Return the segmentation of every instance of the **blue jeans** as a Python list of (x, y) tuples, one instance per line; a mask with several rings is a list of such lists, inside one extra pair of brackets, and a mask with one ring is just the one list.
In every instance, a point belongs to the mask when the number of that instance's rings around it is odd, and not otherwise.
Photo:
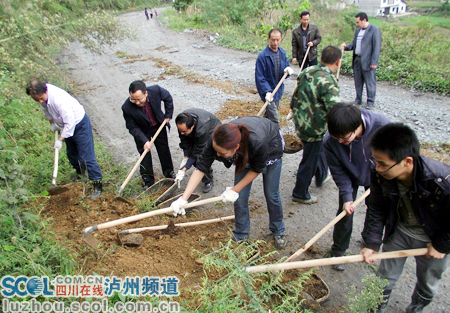
[(326, 160), (325, 151), (323, 145), (323, 140), (315, 142), (304, 142), (303, 156), (298, 168), (295, 186), (293, 190), (292, 196), (303, 199), (310, 199), (311, 196), (308, 190), (313, 177), (316, 176), (316, 182), (323, 182), (327, 175), (328, 171), (328, 166)]
[(71, 164), (77, 171), (81, 171), (80, 165), (84, 168), (86, 168), (88, 173), (89, 179), (94, 180), (102, 180), (102, 173), (96, 159), (95, 154), (93, 137), (91, 124), (88, 116), (86, 113), (82, 120), (76, 125), (73, 136), (65, 139), (67, 155)]
[[(263, 176), (263, 182), (264, 190), (269, 216), (269, 230), (275, 235), (283, 235), (285, 232), (285, 226), (283, 220), (283, 211), (279, 188), (282, 164), (282, 159), (280, 158), (273, 163), (272, 165), (266, 166), (266, 172)], [(250, 194), (252, 182), (240, 191), (238, 200), (234, 203), (235, 219), (235, 229), (233, 230), (234, 236), (236, 241), (244, 240), (249, 238), (250, 226), (250, 219), (248, 202)], [(247, 174), (250, 169), (245, 169), (242, 173), (235, 175), (235, 186)]]

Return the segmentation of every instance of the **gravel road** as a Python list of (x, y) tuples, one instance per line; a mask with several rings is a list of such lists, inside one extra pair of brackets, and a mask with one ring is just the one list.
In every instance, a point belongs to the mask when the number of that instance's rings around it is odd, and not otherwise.
[[(117, 162), (124, 164), (132, 164), (139, 158), (133, 139), (126, 129), (120, 106), (128, 96), (128, 86), (133, 80), (144, 79), (148, 85), (157, 84), (170, 91), (174, 99), (174, 117), (186, 108), (199, 107), (216, 113), (226, 100), (239, 100), (254, 99), (255, 95), (250, 94), (228, 93), (205, 84), (195, 84), (176, 76), (158, 77), (165, 70), (155, 66), (158, 57), (186, 70), (217, 81), (230, 82), (254, 88), (254, 67), (257, 55), (245, 52), (227, 49), (214, 45), (211, 35), (205, 32), (174, 32), (164, 27), (158, 19), (146, 20), (143, 12), (132, 12), (121, 16), (122, 21), (132, 27), (136, 36), (135, 40), (126, 40), (104, 50), (103, 55), (94, 55), (75, 42), (62, 51), (58, 59), (61, 66), (68, 69), (68, 74), (78, 87), (77, 96), (85, 106), (97, 135), (111, 150)], [(450, 99), (436, 95), (411, 91), (384, 83), (378, 83), (376, 104), (374, 110), (383, 112), (393, 121), (404, 122), (414, 128), (422, 141), (437, 143), (450, 141)], [(311, 193), (318, 196), (319, 203), (308, 206), (293, 203), (290, 196), (295, 182), (295, 174), (301, 158), (300, 154), (284, 155), (281, 190), (289, 246), (281, 252), (280, 257), (289, 255), (297, 250), (334, 217), (338, 204), (338, 191), (333, 181), (318, 189), (312, 184)], [(331, 312), (346, 302), (347, 287), (353, 285), (360, 289), (363, 276), (374, 271), (365, 264), (350, 264), (344, 272), (337, 272), (328, 267), (319, 268), (318, 272), (331, 288), (330, 299), (322, 305)], [(252, 189), (251, 201), (255, 206), (252, 216), (252, 227), (251, 234), (253, 238), (271, 240), (268, 224), (268, 216), (262, 194), (262, 179), (257, 177)], [(415, 283), (415, 266), (412, 258), (407, 264), (392, 297), (388, 312), (401, 312), (408, 306)], [(446, 271), (440, 289), (433, 302), (428, 308), (428, 312), (447, 312), (450, 305), (450, 272)], [(227, 186), (232, 186), (234, 172), (219, 164), (214, 164), (215, 185), (208, 197), (220, 195)], [(348, 254), (358, 254), (360, 249), (359, 237), (365, 214), (363, 205), (355, 211), (355, 228)], [(323, 258), (332, 242), (331, 230), (314, 245), (314, 253), (307, 253), (300, 259)], [(172, 120), (172, 129), (169, 134), (169, 139), (174, 165), (178, 165), (182, 158), (182, 152), (178, 147), (178, 135)], [(340, 80), (341, 95), (342, 101), (352, 101), (355, 96), (352, 78), (342, 76)], [(295, 76), (286, 81), (286, 98), (291, 93), (295, 83)], [(232, 215), (232, 206), (217, 209), (217, 216)], [(116, 55), (118, 51), (140, 58), (127, 60)], [(161, 175), (159, 161), (154, 157), (155, 173)], [(282, 132), (293, 132), (293, 126), (287, 126)], [(293, 68), (298, 73), (298, 65)]]

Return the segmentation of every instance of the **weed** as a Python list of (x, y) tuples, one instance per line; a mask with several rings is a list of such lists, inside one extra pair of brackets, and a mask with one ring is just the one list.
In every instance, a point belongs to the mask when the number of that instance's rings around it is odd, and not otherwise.
[(347, 296), (349, 303), (349, 312), (355, 313), (366, 312), (371, 312), (377, 308), (383, 301), (383, 288), (388, 285), (388, 281), (386, 279), (382, 279), (373, 274), (365, 276), (361, 281), (366, 284), (361, 292), (358, 295), (355, 286), (349, 286), (349, 292)]

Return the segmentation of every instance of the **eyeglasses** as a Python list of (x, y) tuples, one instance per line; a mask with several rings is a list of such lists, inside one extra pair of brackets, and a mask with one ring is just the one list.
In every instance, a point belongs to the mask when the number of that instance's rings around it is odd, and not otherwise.
[(349, 136), (345, 137), (337, 137), (331, 136), (335, 139), (339, 141), (343, 141), (345, 142), (349, 141), (349, 140), (355, 133), (356, 132), (352, 132)]
[[(386, 173), (392, 169), (394, 167), (402, 162), (402, 160), (399, 161), (393, 165), (391, 166), (386, 170), (382, 171), (378, 171), (378, 173), (382, 174)], [(374, 159), (371, 158), (371, 159), (368, 160), (376, 167), (379, 167)]]
[(140, 99), (131, 99), (131, 97), (129, 97), (130, 102), (134, 104), (138, 102), (141, 103), (145, 103), (146, 101), (146, 96), (144, 96)]

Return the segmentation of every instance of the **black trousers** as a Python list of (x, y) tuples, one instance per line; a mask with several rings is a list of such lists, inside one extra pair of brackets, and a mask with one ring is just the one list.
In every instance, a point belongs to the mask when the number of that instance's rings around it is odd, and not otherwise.
[[(154, 141), (154, 145), (156, 148), (161, 165), (163, 174), (165, 177), (169, 177), (169, 175), (173, 170), (173, 165), (170, 151), (169, 147), (166, 127), (164, 127)], [(146, 183), (152, 184), (155, 182), (152, 161), (151, 150), (146, 155), (142, 161), (140, 165), (140, 174), (145, 184)], [(150, 128), (146, 133), (147, 138), (152, 138), (157, 131), (161, 124), (155, 126)], [(142, 154), (144, 150), (143, 145), (146, 143), (139, 142), (135, 140), (137, 148), (139, 153)]]

